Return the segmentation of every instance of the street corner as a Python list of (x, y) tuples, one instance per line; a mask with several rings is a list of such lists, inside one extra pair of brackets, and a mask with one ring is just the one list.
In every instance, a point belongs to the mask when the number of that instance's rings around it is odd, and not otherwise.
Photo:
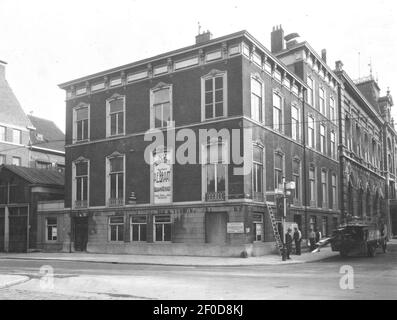
[(25, 282), (29, 280), (29, 277), (27, 276), (15, 275), (0, 275), (0, 289), (1, 289), (19, 284)]

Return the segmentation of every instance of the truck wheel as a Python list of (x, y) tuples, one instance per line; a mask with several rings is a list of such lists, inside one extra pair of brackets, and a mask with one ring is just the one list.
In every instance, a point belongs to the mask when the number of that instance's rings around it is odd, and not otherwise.
[(376, 254), (376, 247), (372, 245), (368, 245), (367, 248), (367, 252), (369, 257), (374, 257)]

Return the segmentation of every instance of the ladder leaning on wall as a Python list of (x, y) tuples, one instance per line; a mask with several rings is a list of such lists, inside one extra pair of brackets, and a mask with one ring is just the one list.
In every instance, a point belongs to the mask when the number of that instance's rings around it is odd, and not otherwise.
[(269, 205), (268, 202), (265, 202), (265, 205), (269, 215), (271, 222), (274, 236), (278, 250), (280, 255), (282, 255), (283, 244), (282, 241), (280, 234), (278, 230), (278, 225), (272, 209)]

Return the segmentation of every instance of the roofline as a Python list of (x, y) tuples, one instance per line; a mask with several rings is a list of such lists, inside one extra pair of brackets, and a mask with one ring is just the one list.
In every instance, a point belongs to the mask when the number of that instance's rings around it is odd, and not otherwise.
[(358, 89), (354, 82), (348, 75), (344, 70), (340, 71), (336, 71), (336, 74), (339, 74), (344, 77), (344, 78), (347, 82), (353, 89), (374, 114), (382, 124), (385, 122), (384, 120), (379, 113), (375, 110), (373, 106), (364, 96)]
[(30, 148), (39, 150), (44, 151), (52, 152), (54, 153), (58, 153), (62, 155), (65, 155), (65, 151), (63, 151), (47, 148), (38, 147), (34, 145), (31, 145)]
[(247, 31), (246, 30), (243, 30), (224, 36), (216, 38), (201, 44), (196, 44), (171, 51), (164, 53), (148, 58), (140, 60), (127, 64), (117, 67), (109, 69), (96, 73), (65, 82), (58, 85), (59, 88), (64, 89), (69, 86), (77, 83), (91, 80), (99, 77), (104, 76), (110, 73), (119, 72), (126, 69), (136, 67), (143, 64), (151, 62), (155, 60), (164, 59), (177, 54), (182, 54), (190, 51), (194, 49), (198, 49), (203, 48), (209, 45), (217, 44), (228, 40), (232, 40), (241, 37), (245, 37), (252, 42), (258, 47), (265, 52), (265, 54), (273, 59), (289, 74), (304, 87), (307, 88), (307, 87), (303, 80), (298, 77), (292, 72), (288, 70), (284, 63), (283, 63), (262, 44)]
[[(25, 177), (21, 175), (13, 170), (12, 169), (13, 166), (16, 167), (18, 166), (7, 164), (2, 164), (1, 166), (0, 164), (0, 169), (4, 169), (3, 168), (11, 172), (19, 177), (29, 183), (29, 187), (34, 186), (45, 186), (49, 187), (49, 186), (53, 187), (56, 186), (60, 187), (64, 187), (65, 181), (63, 185), (61, 184), (56, 183), (52, 184), (46, 183), (33, 183)], [(44, 170), (43, 168), (42, 170)]]
[(321, 63), (327, 70), (330, 74), (334, 76), (335, 80), (340, 84), (341, 84), (341, 81), (340, 80), (328, 64), (325, 62), (323, 60), (318, 54), (309, 44), (307, 41), (304, 41), (297, 44), (291, 48), (287, 49), (275, 54), (277, 56), (275, 57), (281, 56), (295, 49), (297, 49), (301, 47), (306, 47)]
[(0, 60), (0, 64), (2, 64), (7, 65), (8, 63), (2, 60)]
[(201, 44), (196, 44), (188, 46), (178, 49), (140, 60), (127, 64), (106, 70), (86, 76), (78, 78), (57, 85), (62, 89), (77, 82), (87, 81), (101, 76), (104, 76), (110, 73), (115, 72), (121, 71), (125, 69), (135, 67), (152, 61), (166, 58), (172, 55), (178, 54), (182, 54), (189, 51), (193, 49), (197, 49), (202, 48), (211, 44), (216, 44), (224, 41), (233, 39), (244, 36), (246, 32), (244, 29), (235, 33), (228, 35), (216, 38)]

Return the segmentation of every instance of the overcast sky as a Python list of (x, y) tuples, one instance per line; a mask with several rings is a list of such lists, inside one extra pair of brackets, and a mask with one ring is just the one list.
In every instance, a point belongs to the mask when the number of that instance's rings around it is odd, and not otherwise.
[[(342, 60), (346, 70), (353, 79), (362, 76), (369, 75), (369, 63), (371, 58), (374, 76), (378, 75), (383, 94), (389, 86), (397, 102), (397, 81), (393, 75), (397, 70), (397, 42), (396, 1), (390, 0), (347, 0), (318, 1), (212, 0), (171, 0), (165, 1), (135, 0), (50, 0), (0, 0), (0, 59), (8, 62), (6, 76), (25, 111), (53, 120), (64, 132), (65, 120), (65, 94), (57, 85), (63, 82), (179, 48), (194, 44), (199, 21), (203, 29), (208, 29), (217, 37), (245, 29), (270, 49), (270, 34), (272, 26), (282, 24), (286, 33), (298, 32), (319, 54), (323, 48), (327, 49), (329, 65), (333, 68), (335, 60)], [(397, 112), (393, 110), (396, 120)]]

